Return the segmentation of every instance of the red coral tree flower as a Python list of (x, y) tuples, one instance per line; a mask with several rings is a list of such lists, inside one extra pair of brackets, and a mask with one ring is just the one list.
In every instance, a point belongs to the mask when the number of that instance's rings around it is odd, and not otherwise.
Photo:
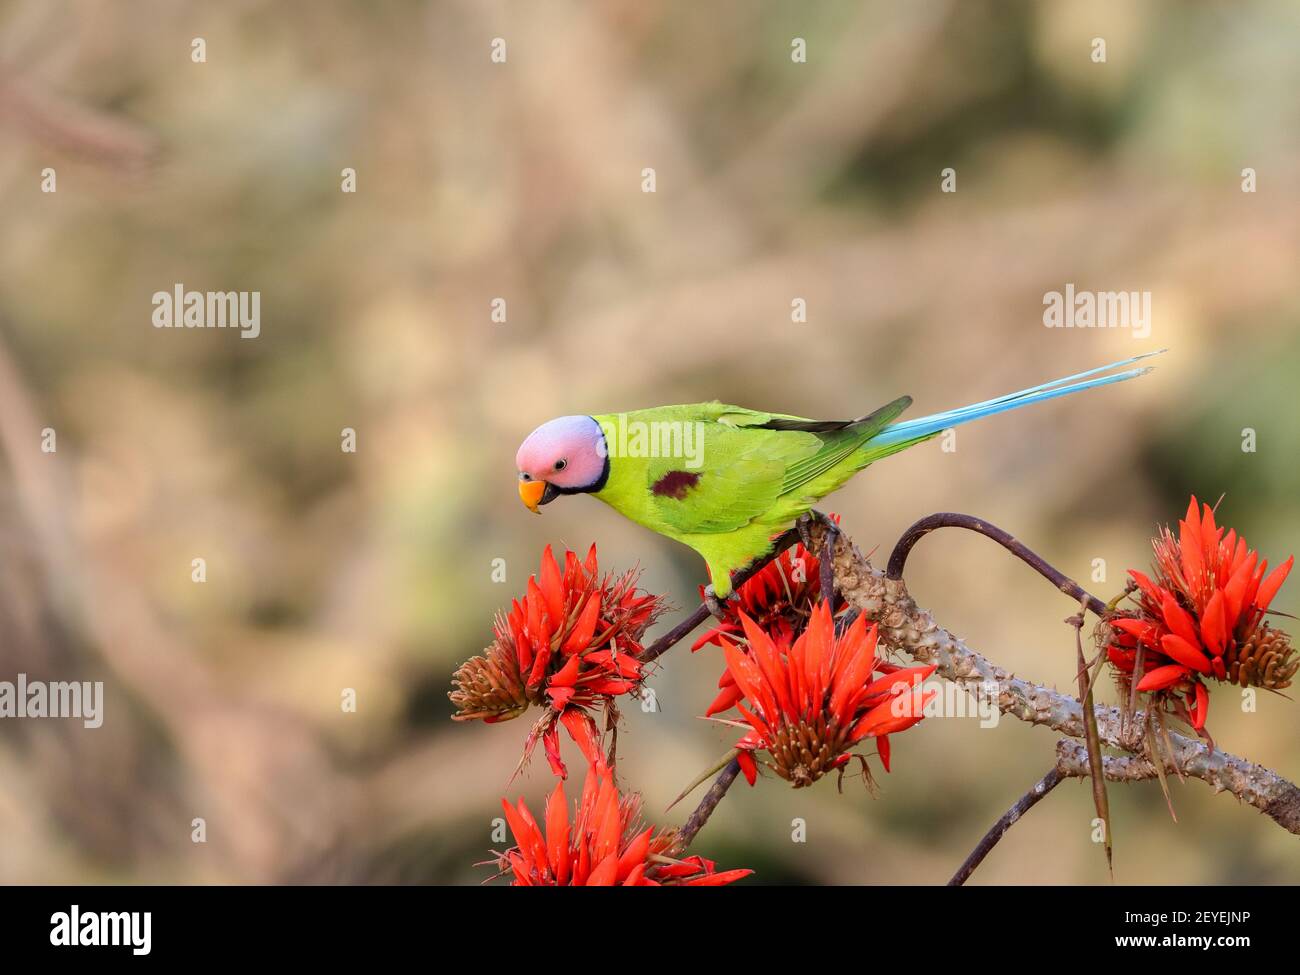
[[(738, 637), (743, 634), (742, 615), (747, 615), (778, 644), (788, 645), (806, 628), (814, 607), (821, 598), (821, 560), (799, 542), (780, 553), (736, 590), (736, 598), (724, 604), (725, 618), (696, 641), (691, 648), (693, 653), (709, 643), (721, 647), (725, 637)], [(744, 696), (729, 669), (724, 667), (718, 683), (719, 693), (707, 712), (710, 717), (730, 708)], [(828, 517), (838, 525), (840, 517), (833, 513)]]
[(1153, 541), (1155, 559), (1152, 578), (1137, 570), (1128, 571), (1138, 588), (1138, 609), (1114, 614), (1108, 619), (1112, 632), (1106, 654), (1126, 685), (1157, 696), (1201, 733), (1204, 728), (1209, 704), (1206, 679), (1279, 690), (1289, 685), (1299, 665), (1286, 633), (1270, 627), (1263, 617), (1294, 564), (1294, 556), (1268, 574), (1268, 564), (1235, 531), (1216, 526), (1213, 510), (1193, 497), (1176, 535), (1165, 525)]
[(714, 862), (696, 855), (680, 859), (677, 834), (672, 830), (655, 835), (653, 827), (640, 827), (640, 796), (619, 794), (611, 770), (606, 765), (591, 765), (571, 821), (561, 781), (557, 783), (546, 802), (544, 827), (537, 822), (522, 799), (515, 806), (503, 799), (502, 805), (517, 846), (496, 856), (501, 875), (511, 876), (512, 885), (587, 886), (725, 885), (753, 873), (748, 868), (717, 872)]
[(563, 725), (590, 763), (600, 761), (599, 735), (591, 712), (601, 706), (612, 707), (613, 697), (639, 693), (644, 676), (642, 635), (663, 610), (662, 598), (635, 588), (637, 572), (601, 576), (594, 544), (582, 563), (573, 551), (565, 551), (563, 572), (548, 545), (543, 554), (539, 574), (528, 579), (525, 595), (494, 621), (494, 644), (456, 669), (450, 698), (457, 708), (454, 720), (481, 719), (489, 723), (512, 719), (536, 704), (547, 709), (526, 740), (524, 761), (541, 740), (553, 771), (562, 778), (567, 774), (559, 752), (558, 730)]
[[(937, 692), (923, 692), (920, 685), (935, 671), (935, 665), (899, 668), (877, 658), (878, 629), (859, 616), (844, 635), (838, 638), (828, 603), (822, 602), (815, 607), (807, 627), (797, 639), (775, 641), (746, 614), (740, 614), (748, 648), (721, 639), (729, 671), (743, 698), (734, 704), (750, 730), (737, 744), (739, 764), (752, 786), (756, 780), (758, 751), (768, 754), (764, 764), (795, 787), (806, 787), (833, 769), (843, 769), (852, 757), (852, 749), (867, 738), (875, 738), (882, 765), (889, 771), (889, 735), (906, 730), (924, 718), (924, 708)], [(859, 755), (865, 775), (869, 775), (865, 757)]]

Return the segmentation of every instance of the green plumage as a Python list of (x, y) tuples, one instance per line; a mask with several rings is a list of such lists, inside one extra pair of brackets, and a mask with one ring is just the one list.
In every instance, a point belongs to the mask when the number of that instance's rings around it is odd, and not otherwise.
[(608, 480), (595, 496), (629, 519), (694, 549), (706, 560), (716, 595), (721, 599), (731, 592), (731, 575), (770, 551), (772, 541), (817, 503), (871, 463), (935, 434), (873, 448), (869, 441), (911, 404), (910, 397), (903, 397), (856, 421), (822, 422), (714, 403), (684, 405), (593, 417), (604, 429), (610, 457)]

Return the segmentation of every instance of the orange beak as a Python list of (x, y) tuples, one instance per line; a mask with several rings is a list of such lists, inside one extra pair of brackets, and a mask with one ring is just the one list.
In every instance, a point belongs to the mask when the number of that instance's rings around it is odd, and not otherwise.
[(540, 480), (531, 480), (525, 481), (521, 480), (518, 484), (518, 490), (521, 501), (531, 511), (540, 514), (539, 505), (547, 487), (547, 482)]

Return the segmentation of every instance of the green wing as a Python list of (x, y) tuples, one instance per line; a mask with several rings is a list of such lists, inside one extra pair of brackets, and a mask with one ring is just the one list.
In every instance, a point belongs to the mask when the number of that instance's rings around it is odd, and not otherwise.
[(662, 522), (680, 534), (725, 533), (747, 525), (754, 518), (773, 507), (782, 492), (785, 473), (790, 466), (816, 453), (821, 441), (811, 433), (783, 433), (708, 421), (704, 422), (703, 465), (696, 472), (684, 466), (680, 458), (657, 458), (648, 465), (646, 488), (650, 493), (652, 506)]
[[(865, 417), (849, 421), (821, 421), (710, 404), (707, 412), (696, 418), (704, 432), (702, 466), (694, 472), (684, 466), (680, 458), (656, 458), (647, 465), (647, 486), (656, 515), (669, 527), (682, 534), (727, 533), (744, 527), (774, 509), (783, 498), (797, 498), (804, 488), (854, 457), (866, 443), (910, 404), (910, 398), (903, 397)], [(818, 497), (834, 488), (828, 486)]]

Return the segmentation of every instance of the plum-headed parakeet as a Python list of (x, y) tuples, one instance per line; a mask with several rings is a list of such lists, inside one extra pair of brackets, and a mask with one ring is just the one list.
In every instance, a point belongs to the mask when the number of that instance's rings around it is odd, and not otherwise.
[(589, 493), (640, 525), (690, 546), (706, 560), (717, 600), (731, 594), (731, 575), (769, 552), (772, 542), (818, 502), (871, 463), (972, 420), (1141, 375), (1149, 368), (1112, 372), (1142, 359), (1143, 355), (959, 409), (907, 421), (896, 420), (912, 401), (905, 395), (863, 417), (845, 421), (819, 421), (710, 402), (610, 414), (562, 416), (544, 423), (527, 437), (516, 454), (520, 499), (534, 512), (560, 495)]

